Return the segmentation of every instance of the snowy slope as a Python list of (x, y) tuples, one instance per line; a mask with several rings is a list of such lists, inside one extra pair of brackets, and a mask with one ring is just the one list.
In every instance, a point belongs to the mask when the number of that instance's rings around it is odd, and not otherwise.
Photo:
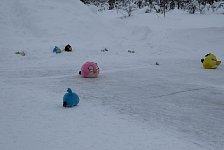
[[(163, 150), (167, 149), (178, 150), (222, 150), (224, 146), (224, 99), (224, 86), (223, 74), (224, 70), (222, 64), (217, 70), (205, 70), (201, 68), (200, 59), (209, 52), (215, 53), (219, 59), (224, 60), (223, 44), (224, 34), (224, 22), (223, 15), (192, 15), (176, 10), (167, 14), (166, 18), (155, 14), (145, 14), (140, 11), (135, 13), (133, 17), (121, 19), (121, 14), (112, 11), (97, 13), (77, 0), (2, 0), (0, 7), (0, 47), (1, 51), (0, 64), (0, 121), (0, 149), (6, 150), (17, 149), (73, 149), (84, 150), (88, 149), (99, 150), (134, 150), (138, 149), (145, 150)], [(101, 69), (100, 77), (96, 79), (83, 79), (78, 76), (78, 72), (85, 61), (96, 61)], [(62, 106), (62, 98), (68, 87), (72, 88), (81, 97), (79, 106), (66, 110)], [(71, 44), (74, 50), (72, 53), (53, 54), (52, 49), (56, 45), (62, 48), (67, 44)], [(26, 56), (22, 57), (14, 54), (18, 50), (26, 51)], [(100, 52), (105, 48), (109, 48), (109, 52)], [(136, 53), (128, 53), (128, 50), (134, 50)], [(161, 65), (154, 65), (157, 61)]]

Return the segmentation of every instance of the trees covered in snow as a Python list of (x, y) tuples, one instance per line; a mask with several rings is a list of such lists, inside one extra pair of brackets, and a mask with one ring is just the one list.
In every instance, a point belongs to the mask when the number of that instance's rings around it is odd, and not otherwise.
[(160, 13), (164, 13), (164, 16), (167, 11), (177, 8), (175, 9), (181, 9), (186, 11), (192, 14), (197, 13), (215, 12), (219, 12), (224, 14), (224, 0), (80, 0), (84, 3), (90, 5), (95, 5), (101, 8), (100, 10), (104, 10), (102, 8), (111, 10), (113, 9), (120, 10), (124, 10), (127, 14), (127, 16), (131, 16), (132, 12), (137, 9), (141, 9), (144, 8), (146, 13), (155, 12)]

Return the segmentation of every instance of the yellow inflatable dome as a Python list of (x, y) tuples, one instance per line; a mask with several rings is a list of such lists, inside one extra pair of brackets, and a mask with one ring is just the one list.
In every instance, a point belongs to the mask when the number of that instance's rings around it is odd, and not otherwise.
[(203, 65), (204, 68), (207, 69), (216, 69), (221, 63), (221, 61), (217, 60), (216, 56), (214, 54), (210, 53), (204, 56), (206, 57), (203, 59), (201, 59), (201, 61)]

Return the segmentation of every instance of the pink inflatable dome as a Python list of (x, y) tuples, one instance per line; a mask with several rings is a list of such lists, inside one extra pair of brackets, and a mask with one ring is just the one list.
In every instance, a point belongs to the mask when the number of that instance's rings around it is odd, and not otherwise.
[(80, 72), (79, 73), (82, 77), (87, 78), (97, 78), (99, 74), (99, 66), (98, 68), (97, 63), (93, 62), (87, 62), (83, 64)]

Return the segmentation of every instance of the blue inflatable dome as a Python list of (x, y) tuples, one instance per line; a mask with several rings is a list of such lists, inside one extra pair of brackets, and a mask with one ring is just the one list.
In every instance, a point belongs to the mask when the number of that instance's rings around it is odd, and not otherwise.
[(71, 107), (76, 106), (79, 102), (79, 97), (75, 92), (74, 94), (70, 88), (68, 88), (67, 91), (68, 92), (64, 95), (63, 100), (63, 107)]

